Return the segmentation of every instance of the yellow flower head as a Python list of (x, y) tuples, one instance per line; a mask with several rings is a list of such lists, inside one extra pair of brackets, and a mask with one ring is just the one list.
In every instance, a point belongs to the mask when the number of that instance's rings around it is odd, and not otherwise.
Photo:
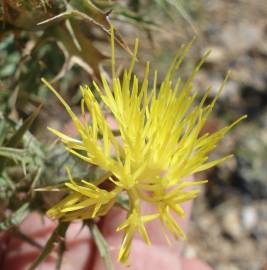
[[(129, 69), (124, 71), (122, 81), (115, 72), (114, 36), (112, 31), (112, 81), (111, 86), (103, 74), (101, 86), (94, 82), (94, 86), (100, 99), (98, 102), (91, 88), (87, 86), (81, 87), (82, 98), (81, 107), (82, 115), (85, 115), (85, 107), (91, 115), (91, 121), (84, 121), (79, 119), (56, 90), (44, 80), (43, 81), (54, 93), (65, 107), (73, 122), (78, 132), (80, 139), (74, 139), (56, 130), (50, 128), (62, 141), (65, 145), (67, 150), (81, 159), (104, 170), (107, 174), (103, 179), (74, 181), (68, 171), (70, 180), (66, 185), (70, 194), (48, 211), (49, 216), (69, 221), (80, 219), (91, 219), (105, 214), (112, 206), (121, 192), (127, 193), (129, 200), (129, 208), (127, 218), (116, 230), (124, 230), (124, 237), (118, 258), (121, 262), (127, 262), (134, 233), (138, 231), (146, 242), (150, 243), (145, 224), (159, 218), (163, 227), (171, 232), (176, 238), (185, 237), (183, 231), (174, 219), (174, 214), (183, 217), (185, 213), (181, 204), (196, 197), (200, 190), (190, 189), (191, 186), (203, 184), (207, 180), (197, 181), (191, 181), (185, 180), (195, 173), (209, 169), (231, 156), (227, 156), (219, 159), (210, 161), (208, 157), (217, 144), (231, 128), (246, 116), (240, 118), (232, 124), (212, 134), (199, 135), (222, 89), (210, 103), (206, 104), (209, 89), (199, 103), (195, 102), (198, 94), (193, 88), (192, 81), (204, 60), (195, 67), (187, 80), (183, 81), (179, 78), (174, 81), (174, 75), (185, 57), (191, 45), (181, 47), (170, 67), (163, 82), (157, 88), (157, 73), (154, 74), (154, 85), (150, 88), (148, 80), (149, 74), (149, 64), (147, 64), (142, 83), (132, 74), (137, 52), (138, 42), (136, 44), (133, 58)], [(119, 138), (115, 133), (106, 119), (100, 102), (111, 112), (118, 128)], [(143, 214), (141, 208), (142, 201), (154, 205), (154, 213)], [(98, 187), (103, 180), (112, 183), (113, 188), (109, 190)]]

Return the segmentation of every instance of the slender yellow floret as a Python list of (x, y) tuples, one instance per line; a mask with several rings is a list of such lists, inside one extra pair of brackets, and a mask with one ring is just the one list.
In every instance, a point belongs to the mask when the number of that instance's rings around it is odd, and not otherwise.
[[(140, 233), (147, 244), (151, 243), (145, 225), (155, 219), (160, 219), (163, 228), (171, 232), (176, 238), (185, 237), (184, 233), (175, 219), (175, 215), (182, 217), (186, 214), (182, 207), (183, 202), (196, 198), (199, 192), (191, 187), (205, 183), (207, 180), (197, 181), (190, 181), (186, 180), (195, 173), (206, 170), (231, 157), (231, 155), (214, 160), (209, 160), (209, 154), (228, 131), (246, 116), (240, 118), (230, 125), (212, 134), (199, 135), (221, 92), (223, 85), (213, 100), (208, 105), (206, 101), (210, 90), (207, 90), (201, 101), (197, 102), (198, 93), (193, 88), (192, 82), (204, 59), (194, 68), (188, 79), (184, 81), (180, 78), (174, 79), (175, 74), (190, 49), (191, 44), (180, 48), (163, 81), (158, 88), (157, 75), (155, 71), (153, 87), (149, 86), (149, 64), (147, 64), (144, 75), (144, 79), (140, 82), (133, 72), (138, 46), (137, 41), (130, 68), (124, 71), (122, 79), (117, 76), (115, 70), (114, 35), (112, 30), (112, 84), (108, 83), (107, 79), (102, 74), (102, 84), (93, 83), (100, 100), (97, 99), (92, 89), (87, 86), (81, 87), (82, 98), (81, 107), (83, 116), (87, 109), (91, 117), (89, 121), (77, 117), (62, 97), (46, 80), (42, 80), (54, 94), (58, 97), (70, 116), (78, 132), (79, 139), (73, 138), (51, 128), (49, 129), (61, 139), (69, 152), (88, 163), (96, 165), (108, 173), (103, 179), (98, 179), (75, 181), (68, 170), (70, 180), (65, 184), (70, 193), (61, 201), (48, 211), (49, 216), (67, 221), (79, 219), (91, 219), (106, 214), (113, 205), (121, 192), (126, 192), (129, 199), (129, 207), (127, 219), (116, 229), (124, 231), (124, 237), (119, 254), (118, 260), (127, 263), (132, 240), (136, 232)], [(110, 111), (118, 128), (115, 133), (111, 127), (104, 114), (103, 106)], [(154, 213), (142, 213), (141, 204), (144, 202), (154, 205)], [(100, 188), (99, 184), (104, 181), (110, 182), (111, 190)]]

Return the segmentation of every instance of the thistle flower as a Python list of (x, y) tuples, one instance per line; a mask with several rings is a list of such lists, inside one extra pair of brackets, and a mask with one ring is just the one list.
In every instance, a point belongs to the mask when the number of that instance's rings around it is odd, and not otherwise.
[[(195, 67), (187, 80), (183, 81), (179, 78), (175, 80), (174, 75), (186, 56), (191, 45), (182, 46), (176, 55), (163, 81), (157, 89), (157, 72), (154, 73), (154, 83), (151, 89), (148, 82), (149, 72), (149, 64), (147, 64), (142, 83), (133, 73), (138, 47), (137, 41), (129, 70), (124, 71), (122, 81), (115, 72), (114, 36), (112, 32), (112, 82), (111, 87), (103, 74), (102, 85), (92, 83), (103, 105), (109, 110), (117, 124), (120, 140), (116, 135), (105, 117), (102, 107), (89, 86), (84, 86), (80, 89), (82, 94), (81, 111), (85, 117), (85, 107), (91, 115), (91, 121), (84, 121), (79, 119), (60, 95), (48, 82), (43, 81), (57, 97), (66, 109), (76, 128), (80, 139), (72, 138), (56, 130), (48, 128), (61, 139), (69, 152), (88, 163), (96, 165), (108, 174), (102, 179), (96, 179), (75, 181), (69, 172), (69, 181), (65, 184), (70, 193), (61, 201), (48, 211), (48, 216), (68, 221), (79, 219), (90, 219), (100, 216), (105, 215), (114, 204), (120, 193), (127, 193), (129, 200), (129, 208), (126, 220), (118, 227), (116, 231), (124, 230), (124, 236), (117, 260), (127, 263), (132, 240), (136, 231), (140, 233), (146, 243), (150, 243), (146, 223), (159, 218), (163, 227), (171, 232), (176, 238), (186, 237), (174, 218), (175, 215), (182, 217), (186, 214), (181, 206), (183, 202), (193, 199), (198, 195), (199, 191), (188, 187), (204, 184), (208, 180), (192, 181), (184, 180), (195, 173), (206, 170), (228, 159), (231, 155), (214, 160), (209, 160), (209, 154), (228, 131), (246, 116), (241, 117), (233, 123), (212, 134), (199, 135), (201, 130), (213, 108), (221, 92), (223, 85), (211, 102), (207, 105), (208, 89), (198, 104), (196, 100), (198, 93), (193, 88), (192, 82), (204, 59)], [(142, 213), (141, 205), (142, 201), (154, 205), (155, 212), (147, 214)], [(113, 183), (113, 187), (110, 191), (98, 186), (104, 180)]]

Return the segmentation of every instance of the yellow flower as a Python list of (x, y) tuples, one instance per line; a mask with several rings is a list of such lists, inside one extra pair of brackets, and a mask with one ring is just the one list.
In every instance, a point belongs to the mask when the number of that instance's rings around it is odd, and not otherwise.
[[(196, 100), (198, 93), (193, 88), (192, 82), (204, 59), (194, 68), (188, 79), (184, 81), (180, 78), (174, 79), (175, 73), (183, 61), (191, 45), (181, 46), (162, 83), (157, 87), (157, 72), (154, 73), (154, 85), (150, 88), (148, 80), (149, 74), (149, 64), (147, 64), (142, 82), (136, 76), (132, 74), (138, 47), (137, 41), (130, 67), (125, 70), (121, 81), (116, 74), (115, 69), (114, 36), (112, 31), (112, 81), (111, 86), (102, 74), (102, 85), (93, 84), (101, 101), (95, 97), (91, 88), (87, 86), (81, 87), (82, 98), (81, 107), (82, 115), (85, 116), (85, 106), (92, 117), (90, 121), (80, 120), (73, 112), (69, 106), (54, 88), (47, 81), (43, 81), (59, 99), (69, 114), (78, 132), (80, 139), (74, 139), (56, 130), (50, 128), (64, 143), (68, 151), (83, 160), (99, 167), (108, 173), (101, 179), (88, 181), (84, 180), (78, 182), (73, 180), (69, 171), (70, 181), (65, 184), (70, 192), (64, 199), (48, 211), (49, 216), (69, 221), (77, 219), (90, 219), (106, 214), (113, 205), (118, 195), (122, 192), (126, 192), (129, 199), (129, 209), (127, 219), (116, 230), (124, 230), (124, 237), (119, 254), (118, 260), (127, 263), (130, 247), (134, 234), (137, 230), (147, 243), (151, 243), (145, 227), (146, 223), (159, 218), (164, 228), (169, 230), (176, 238), (186, 237), (174, 218), (174, 214), (183, 217), (185, 213), (181, 204), (196, 197), (199, 191), (188, 187), (203, 184), (207, 180), (197, 181), (186, 181), (185, 179), (196, 173), (210, 168), (232, 156), (224, 157), (210, 161), (208, 157), (210, 153), (229, 130), (246, 116), (240, 118), (232, 124), (212, 134), (199, 135), (220, 94), (222, 87), (211, 103), (206, 104), (209, 89), (198, 104)], [(115, 134), (105, 116), (100, 101), (109, 110), (117, 124), (120, 140)], [(155, 207), (155, 212), (147, 215), (142, 214), (141, 202), (152, 203)], [(114, 186), (111, 190), (100, 188), (99, 184), (104, 181), (109, 182)]]

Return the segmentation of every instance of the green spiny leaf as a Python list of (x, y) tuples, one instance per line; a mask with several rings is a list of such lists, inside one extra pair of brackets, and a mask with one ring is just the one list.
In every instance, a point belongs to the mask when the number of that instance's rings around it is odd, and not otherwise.
[(12, 213), (9, 217), (4, 220), (0, 222), (0, 230), (7, 230), (14, 226), (19, 225), (29, 213), (30, 211), (30, 204), (27, 202), (23, 204), (19, 209)]
[[(14, 148), (18, 146), (27, 130), (30, 128), (34, 120), (35, 120), (39, 113), (41, 109), (42, 105), (40, 105), (24, 122), (11, 138), (5, 143), (5, 147), (10, 147)], [(5, 168), (6, 164), (6, 158), (8, 157), (2, 156), (0, 159), (0, 173)]]

